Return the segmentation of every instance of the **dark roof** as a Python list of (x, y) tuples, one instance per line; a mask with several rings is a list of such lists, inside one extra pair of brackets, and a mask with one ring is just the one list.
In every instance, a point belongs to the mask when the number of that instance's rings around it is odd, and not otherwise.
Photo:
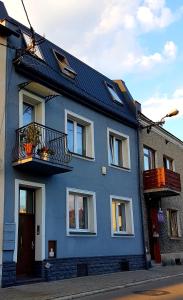
[[(97, 71), (67, 52), (45, 39), (39, 46), (44, 57), (44, 61), (29, 54), (24, 54), (21, 59), (15, 62), (15, 66), (17, 71), (23, 72), (32, 79), (44, 84), (47, 86), (52, 88), (61, 93), (70, 95), (70, 96), (86, 105), (98, 110), (111, 116), (117, 118), (122, 122), (126, 123), (131, 126), (136, 127), (137, 123), (135, 105), (133, 100), (128, 90), (122, 93), (117, 84), (113, 81)], [(74, 80), (64, 75), (60, 70), (60, 68), (53, 52), (54, 49), (64, 55), (68, 61), (71, 67), (77, 74)], [(123, 100), (123, 105), (114, 102), (106, 86), (105, 82), (107, 82), (114, 87), (118, 95)], [(7, 16), (7, 20), (17, 26), (19, 31), (23, 31), (30, 35), (30, 31), (24, 25)], [(38, 35), (36, 35), (37, 39), (42, 38)]]

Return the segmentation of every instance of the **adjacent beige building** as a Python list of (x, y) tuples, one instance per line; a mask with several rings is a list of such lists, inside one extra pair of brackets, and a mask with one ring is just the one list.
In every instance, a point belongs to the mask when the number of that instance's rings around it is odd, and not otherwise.
[(178, 264), (183, 263), (183, 192), (181, 188), (181, 182), (183, 182), (183, 142), (171, 134), (160, 126), (152, 126), (151, 128), (152, 121), (147, 118), (143, 114), (139, 113), (139, 117), (141, 126), (140, 130), (140, 153), (141, 175), (141, 182), (142, 200), (145, 240), (146, 249), (148, 262), (153, 261), (157, 263), (170, 264)]

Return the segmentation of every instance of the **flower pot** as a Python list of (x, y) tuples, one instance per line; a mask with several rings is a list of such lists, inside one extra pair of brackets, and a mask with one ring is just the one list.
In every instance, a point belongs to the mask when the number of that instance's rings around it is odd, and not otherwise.
[(27, 143), (23, 145), (24, 147), (24, 151), (25, 149), (26, 156), (32, 156), (33, 151), (33, 147), (32, 143)]
[(48, 152), (44, 151), (40, 153), (40, 158), (43, 160), (48, 160), (49, 159), (49, 155)]

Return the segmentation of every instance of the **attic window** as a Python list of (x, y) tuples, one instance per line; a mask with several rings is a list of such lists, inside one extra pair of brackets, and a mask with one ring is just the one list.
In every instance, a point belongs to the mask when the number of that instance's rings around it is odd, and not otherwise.
[(108, 90), (110, 93), (114, 101), (119, 102), (117, 103), (123, 104), (123, 102), (119, 97), (117, 93), (112, 85), (108, 83), (106, 83)]
[(34, 49), (32, 46), (32, 44), (31, 37), (25, 33), (23, 31), (23, 37), (26, 45), (29, 50), (30, 53), (35, 55), (39, 58), (43, 60), (44, 59), (40, 49), (38, 45), (35, 45)]
[(57, 60), (61, 70), (63, 74), (64, 74), (74, 79), (75, 78), (77, 74), (76, 73), (70, 66), (68, 62), (68, 61), (65, 56), (58, 52), (54, 50), (53, 49), (54, 53), (54, 54)]

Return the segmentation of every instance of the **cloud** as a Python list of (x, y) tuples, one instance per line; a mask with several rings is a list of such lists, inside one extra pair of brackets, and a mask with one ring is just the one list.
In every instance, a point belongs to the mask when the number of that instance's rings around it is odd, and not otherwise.
[(165, 95), (161, 95), (157, 94), (144, 101), (142, 105), (142, 112), (148, 117), (154, 121), (158, 121), (170, 111), (174, 108), (179, 109), (179, 114), (175, 118), (179, 118), (183, 117), (183, 87), (180, 88), (176, 89), (172, 94), (168, 95), (164, 94)]
[[(24, 0), (33, 27), (41, 34), (45, 33), (47, 38), (69, 52), (75, 55), (103, 73), (113, 78), (122, 77), (125, 73), (141, 71), (148, 71), (154, 67), (171, 61), (176, 58), (177, 48), (173, 41), (168, 41), (162, 50), (156, 49), (153, 51), (142, 46), (140, 40), (141, 36), (148, 35), (149, 31), (160, 30), (168, 26), (177, 20), (183, 12), (172, 11), (167, 5), (165, 0), (99, 0), (89, 0), (85, 1), (81, 0), (71, 0), (67, 1), (49, 0), (30, 0), (32, 1)], [(12, 0), (4, 0), (10, 15), (28, 25), (20, 0), (15, 6)]]
[(174, 20), (175, 22), (176, 17), (166, 5), (164, 0), (146, 0), (143, 5), (138, 8), (137, 13), (137, 20), (142, 28), (142, 30), (147, 31), (153, 30), (159, 28), (163, 28), (169, 26)]

